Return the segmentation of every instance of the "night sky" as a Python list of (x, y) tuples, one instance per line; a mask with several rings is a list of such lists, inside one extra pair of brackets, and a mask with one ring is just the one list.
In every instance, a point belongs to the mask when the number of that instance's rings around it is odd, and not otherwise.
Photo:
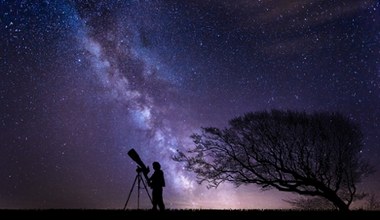
[[(250, 111), (278, 109), (304, 111), (339, 111), (359, 123), (365, 136), (364, 150), (360, 153), (380, 170), (380, 34), (380, 6), (377, 0), (312, 0), (308, 1), (298, 0), (166, 0), (158, 1), (129, 0), (109, 1), (75, 0), (14, 1), (0, 0), (0, 208), (123, 208), (136, 174), (136, 164), (126, 153), (134, 147), (144, 162), (151, 167), (152, 162), (159, 161), (165, 174), (167, 186), (164, 190), (164, 198), (167, 208), (286, 208), (290, 206), (283, 201), (293, 194), (271, 191), (262, 192), (254, 185), (236, 188), (228, 183), (217, 189), (210, 189), (196, 183), (194, 175), (183, 170), (183, 165), (170, 159), (177, 151), (192, 147), (190, 135), (203, 126), (225, 127), (229, 119)], [(357, 186), (362, 190), (380, 195), (380, 171)], [(146, 195), (142, 189), (140, 208), (151, 208)], [(127, 207), (136, 207), (136, 188)]]

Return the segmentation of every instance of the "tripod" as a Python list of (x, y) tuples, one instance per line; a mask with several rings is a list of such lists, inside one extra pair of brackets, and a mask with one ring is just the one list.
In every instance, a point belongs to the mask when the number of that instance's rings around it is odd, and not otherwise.
[(147, 194), (152, 204), (152, 199), (147, 188), (143, 178), (141, 174), (142, 172), (141, 168), (139, 166), (136, 171), (137, 173), (132, 186), (125, 204), (124, 209), (125, 210), (129, 201), (131, 195), (133, 191), (134, 187), (137, 181), (137, 209), (139, 209), (140, 197), (141, 181), (143, 185)]

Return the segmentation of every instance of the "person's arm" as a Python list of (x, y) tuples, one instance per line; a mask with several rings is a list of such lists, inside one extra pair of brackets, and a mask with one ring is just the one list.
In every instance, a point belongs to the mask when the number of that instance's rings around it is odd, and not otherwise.
[(147, 182), (149, 187), (152, 187), (152, 181), (154, 174), (152, 174), (152, 175), (150, 178), (149, 177)]

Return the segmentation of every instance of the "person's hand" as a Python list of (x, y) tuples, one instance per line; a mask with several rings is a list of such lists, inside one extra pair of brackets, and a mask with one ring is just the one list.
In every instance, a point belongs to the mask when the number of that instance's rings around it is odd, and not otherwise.
[(147, 175), (150, 171), (149, 165), (148, 167), (147, 165), (146, 169), (143, 170), (144, 174)]

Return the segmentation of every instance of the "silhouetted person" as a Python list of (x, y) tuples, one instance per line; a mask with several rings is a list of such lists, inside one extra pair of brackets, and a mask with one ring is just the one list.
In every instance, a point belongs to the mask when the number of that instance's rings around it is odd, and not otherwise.
[(163, 187), (165, 187), (165, 183), (164, 174), (162, 170), (161, 169), (161, 165), (157, 162), (153, 162), (152, 167), (153, 165), (154, 172), (150, 178), (149, 181), (149, 185), (152, 189), (152, 196), (153, 210), (157, 210), (157, 206), (159, 207), (160, 211), (161, 211), (165, 210), (165, 206), (163, 200)]

